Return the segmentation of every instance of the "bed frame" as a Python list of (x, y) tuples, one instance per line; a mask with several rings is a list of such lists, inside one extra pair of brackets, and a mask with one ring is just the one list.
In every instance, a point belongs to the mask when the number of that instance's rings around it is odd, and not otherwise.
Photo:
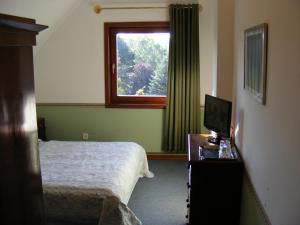
[(45, 118), (39, 117), (37, 119), (38, 134), (38, 138), (44, 141), (46, 141), (47, 140), (46, 135), (46, 129), (45, 122)]

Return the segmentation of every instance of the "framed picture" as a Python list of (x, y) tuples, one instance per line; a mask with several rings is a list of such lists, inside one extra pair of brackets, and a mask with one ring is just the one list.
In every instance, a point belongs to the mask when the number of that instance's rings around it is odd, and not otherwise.
[(266, 104), (266, 85), (267, 63), (267, 47), (268, 31), (268, 27), (266, 23), (256, 26), (250, 28), (245, 30), (244, 49), (244, 89), (248, 91), (256, 100), (262, 104)]

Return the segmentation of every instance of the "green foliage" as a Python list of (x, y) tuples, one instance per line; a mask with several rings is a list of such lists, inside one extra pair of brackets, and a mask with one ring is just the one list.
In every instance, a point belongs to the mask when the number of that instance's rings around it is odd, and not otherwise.
[(154, 95), (166, 95), (167, 93), (167, 77), (168, 61), (167, 57), (163, 57), (163, 58), (156, 71), (154, 76), (152, 76), (149, 85), (149, 94)]
[(117, 43), (118, 55), (118, 59), (121, 64), (128, 65), (133, 65), (134, 61), (135, 55), (128, 47), (124, 40), (118, 36), (117, 37)]
[(117, 66), (118, 82), (118, 94), (121, 95), (128, 95), (130, 92), (132, 88), (132, 82), (129, 75), (133, 73), (134, 59), (135, 57), (133, 52), (129, 49), (127, 45), (122, 38), (121, 38), (117, 36), (117, 50), (118, 48), (117, 57), (117, 62), (118, 68)]
[(124, 40), (120, 37), (117, 38), (118, 54), (118, 95), (166, 95), (168, 54), (168, 48), (156, 43), (153, 39), (146, 37), (138, 37)]
[(165, 96), (167, 93), (167, 76), (165, 74), (159, 73), (152, 77), (152, 78), (149, 85), (149, 94), (152, 95), (160, 95)]
[(133, 81), (134, 83), (132, 87), (132, 94), (135, 95), (138, 90), (142, 88), (144, 93), (148, 93), (148, 85), (150, 80), (154, 73), (153, 69), (150, 64), (149, 64), (141, 62), (134, 66), (134, 74)]

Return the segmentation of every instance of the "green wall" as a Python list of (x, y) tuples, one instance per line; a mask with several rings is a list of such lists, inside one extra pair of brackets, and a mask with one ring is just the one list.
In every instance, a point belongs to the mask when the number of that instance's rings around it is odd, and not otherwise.
[(46, 118), (46, 128), (47, 138), (50, 140), (82, 140), (82, 132), (88, 132), (90, 141), (133, 141), (142, 145), (147, 152), (161, 152), (163, 129), (163, 119), (164, 109), (124, 109), (106, 108), (102, 106), (37, 106), (37, 116)]
[(46, 126), (47, 138), (50, 140), (82, 140), (82, 132), (88, 132), (90, 141), (133, 141), (140, 144), (149, 152), (161, 152), (162, 136), (163, 110), (151, 109), (119, 109), (107, 108), (99, 106), (95, 107), (83, 106), (37, 106), (37, 112), (38, 116), (46, 118)]

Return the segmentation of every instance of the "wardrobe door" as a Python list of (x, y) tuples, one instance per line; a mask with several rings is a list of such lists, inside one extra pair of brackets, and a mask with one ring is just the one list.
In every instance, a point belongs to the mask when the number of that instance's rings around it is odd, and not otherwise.
[[(0, 225), (40, 225), (44, 224), (43, 194), (37, 140), (36, 108), (34, 88), (33, 58), (32, 47), (35, 43), (35, 36), (37, 32), (18, 28), (22, 23), (22, 18), (0, 15)], [(34, 27), (34, 20), (26, 19), (25, 27), (31, 22)], [(9, 21), (15, 22), (17, 18), (17, 22), (11, 27), (5, 23)]]

